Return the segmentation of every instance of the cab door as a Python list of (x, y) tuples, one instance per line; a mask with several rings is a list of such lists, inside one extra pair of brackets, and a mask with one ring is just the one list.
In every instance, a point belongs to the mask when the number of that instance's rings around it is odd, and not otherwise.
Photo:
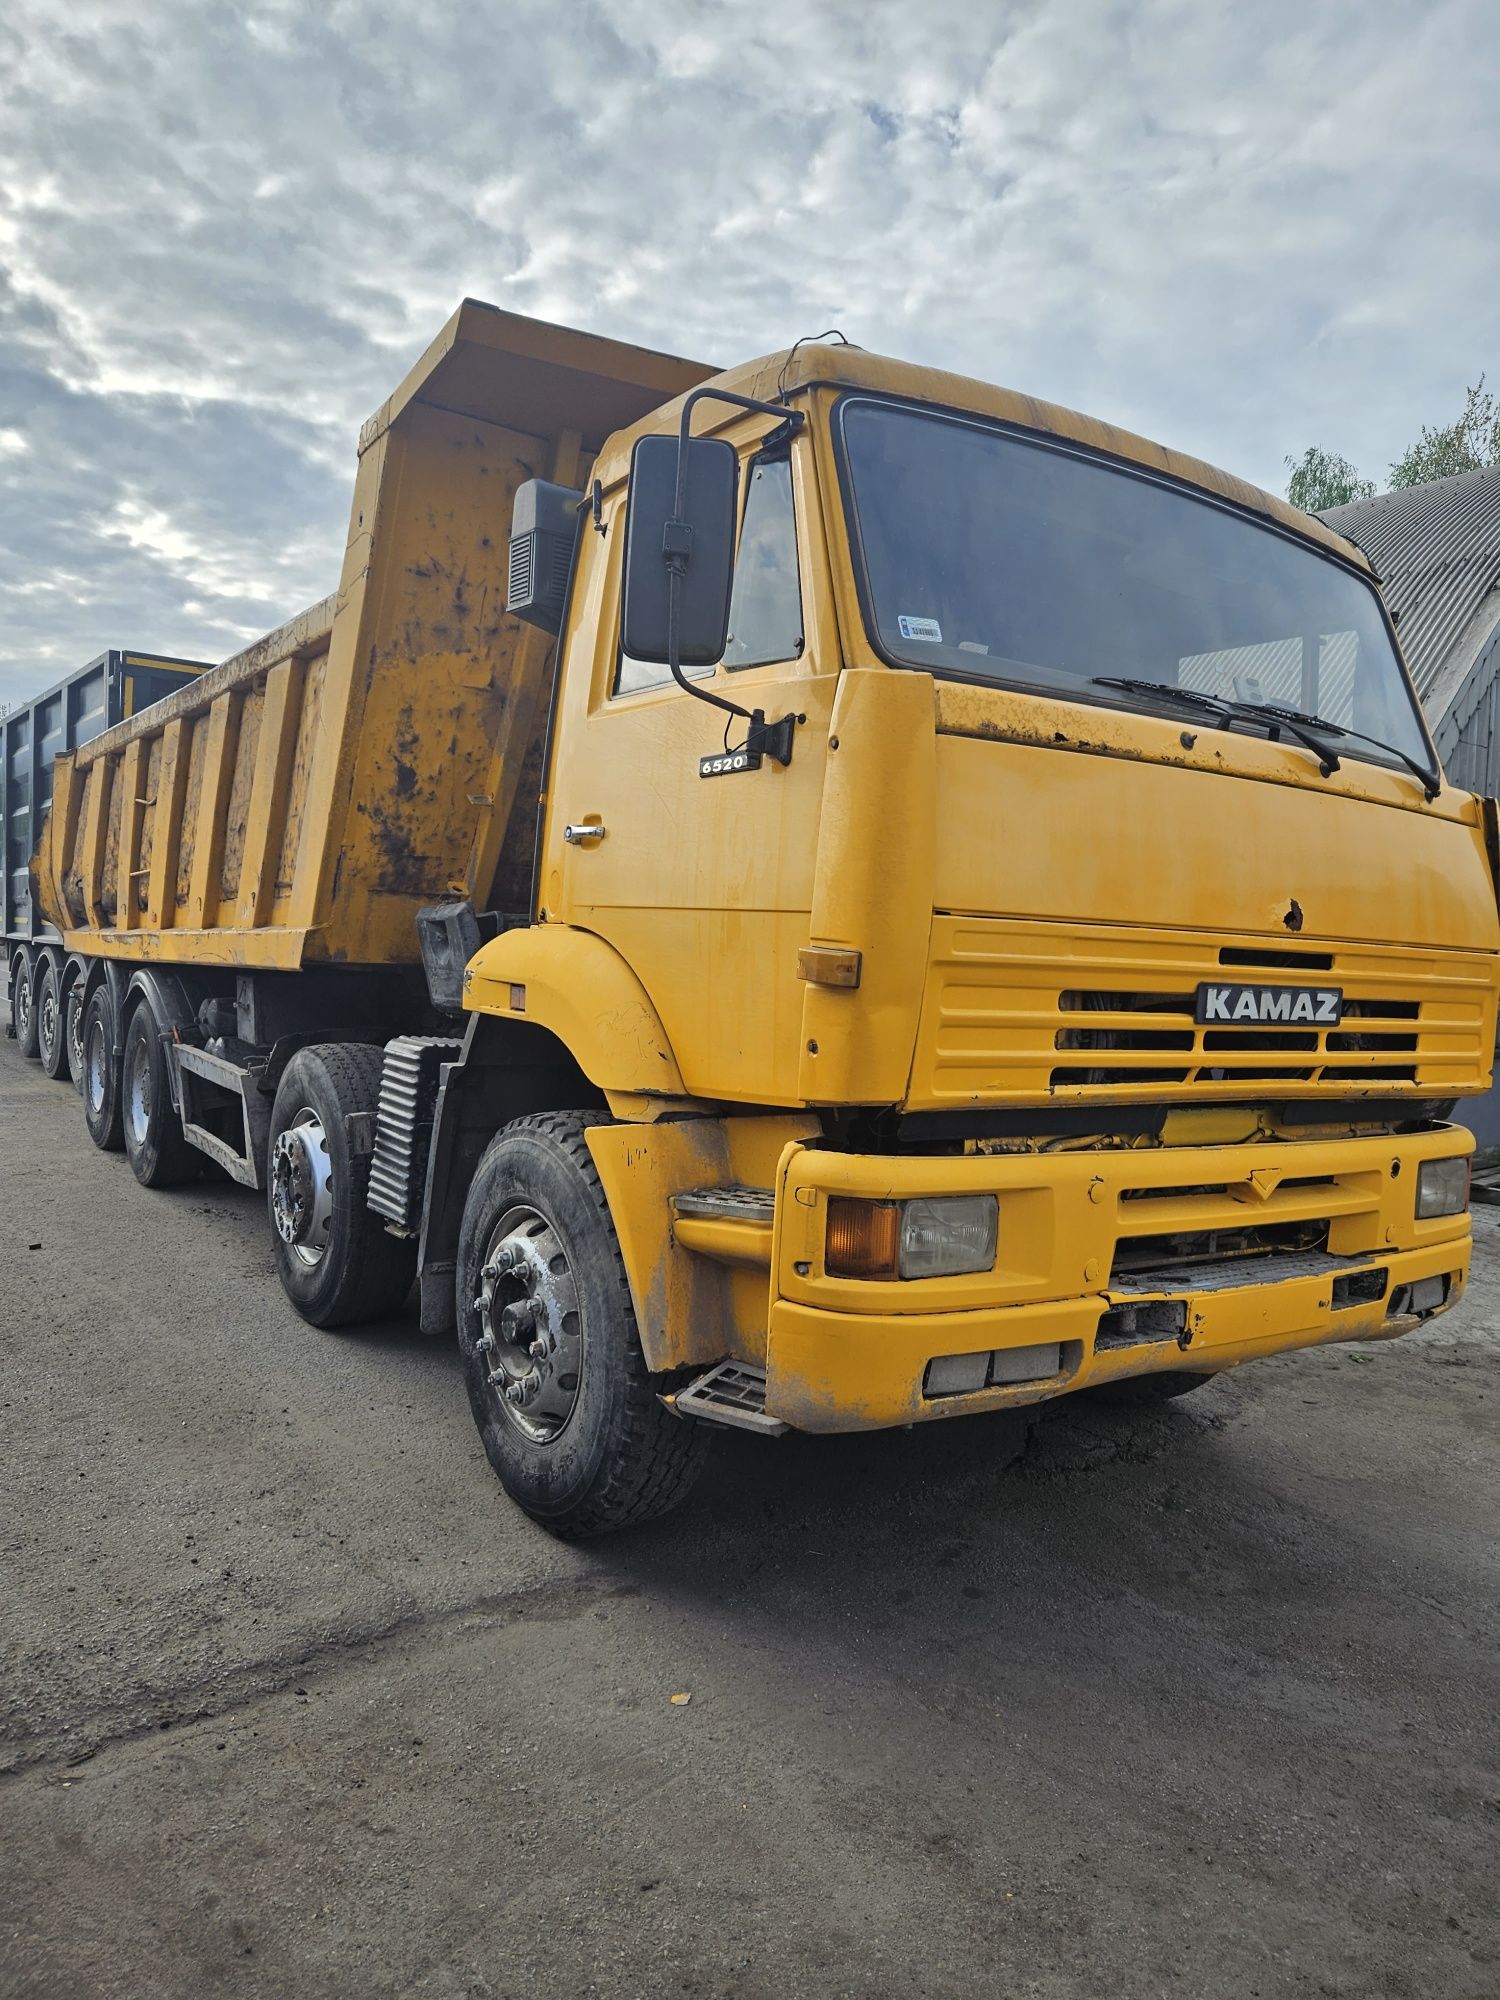
[(740, 526), (728, 645), (717, 667), (693, 671), (696, 683), (773, 719), (791, 710), (799, 715), (791, 763), (702, 777), (700, 759), (743, 743), (745, 724), (680, 689), (664, 668), (621, 657), (620, 596), (628, 492), (624, 481), (603, 497), (600, 532), (586, 528), (564, 652), (543, 843), (542, 902), (545, 919), (576, 925), (606, 938), (631, 965), (659, 1012), (688, 1088), (694, 1095), (775, 1104), (795, 1102), (802, 996), (795, 960), (807, 938), (819, 808), (838, 655), (809, 441), (767, 444), (765, 418), (725, 428), (740, 455)]

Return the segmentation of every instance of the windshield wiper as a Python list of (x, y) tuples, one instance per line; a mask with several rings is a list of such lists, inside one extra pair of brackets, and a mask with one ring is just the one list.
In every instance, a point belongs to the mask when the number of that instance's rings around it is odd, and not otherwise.
[(1440, 784), (1437, 774), (1396, 746), (1365, 732), (1271, 702), (1238, 702), (1236, 707), (1249, 709), (1289, 724), (1302, 723), (1311, 729), (1365, 743), (1397, 758), (1419, 781), (1429, 802), (1438, 796)]
[(1208, 714), (1219, 726), (1230, 729), (1235, 721), (1269, 722), (1274, 739), (1282, 728), (1295, 737), (1318, 758), (1320, 774), (1327, 777), (1339, 769), (1341, 761), (1336, 751), (1310, 731), (1301, 727), (1299, 717), (1279, 711), (1266, 715), (1259, 706), (1174, 685), (1138, 678), (1093, 676), (1090, 683), (1171, 701)]
[(1273, 702), (1251, 701), (1214, 696), (1197, 690), (1140, 678), (1095, 676), (1092, 684), (1163, 698), (1197, 710), (1215, 714), (1226, 727), (1236, 719), (1260, 721), (1285, 729), (1318, 757), (1320, 773), (1326, 777), (1340, 768), (1341, 761), (1335, 748), (1323, 741), (1319, 733), (1364, 742), (1395, 757), (1418, 779), (1429, 802), (1439, 796), (1436, 775), (1398, 747), (1360, 731)]
[(1209, 710), (1221, 716), (1232, 715), (1234, 705), (1224, 699), (1192, 689), (1142, 678), (1091, 676), (1091, 684), (1135, 693), (1168, 698), (1192, 707)]

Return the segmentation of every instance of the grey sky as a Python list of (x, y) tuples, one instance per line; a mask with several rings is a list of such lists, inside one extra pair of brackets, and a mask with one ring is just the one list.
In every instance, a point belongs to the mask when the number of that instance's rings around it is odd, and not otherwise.
[(726, 365), (836, 323), (861, 344), (960, 369), (1084, 408), (1281, 489), (1283, 456), (1316, 439), (1378, 477), (1424, 421), (1447, 420), (1482, 367), (1500, 374), (1500, 74), (1493, 0), (984, 4), (984, 0), (761, 0), (744, 7), (661, 0), (281, 4), (283, 0), (12, 0), (0, 24), (0, 702), (22, 698), (111, 643), (218, 658), (333, 586), (346, 522), (357, 430), (464, 294)]

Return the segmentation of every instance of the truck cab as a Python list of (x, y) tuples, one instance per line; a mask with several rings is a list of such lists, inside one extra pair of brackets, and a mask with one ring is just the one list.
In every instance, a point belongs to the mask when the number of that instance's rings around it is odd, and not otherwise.
[[(700, 1415), (817, 1430), (909, 1423), (1117, 1384), (1177, 1393), (1247, 1359), (1303, 1344), (1389, 1335), (1458, 1300), (1467, 1274), (1466, 1133), (1447, 1122), (1454, 1100), (1483, 1086), (1494, 1038), (1496, 898), (1488, 809), (1446, 785), (1366, 559), (1319, 523), (1211, 468), (1035, 400), (830, 345), (753, 363), (695, 392), (692, 433), (734, 448), (738, 548), (723, 656), (682, 676), (625, 650), (632, 461), (641, 440), (679, 431), (680, 403), (609, 442), (582, 508), (559, 661), (532, 925), (482, 947), (468, 970), (466, 1005), (483, 1018), (563, 1019), (566, 986), (610, 993), (597, 1021), (561, 1030), (613, 1116), (588, 1130), (653, 1372), (722, 1368), (731, 1404), (715, 1410), (713, 1382), (674, 1398)], [(738, 756), (748, 725), (699, 695), (796, 720), (789, 761)], [(714, 402), (716, 388), (774, 409)]]

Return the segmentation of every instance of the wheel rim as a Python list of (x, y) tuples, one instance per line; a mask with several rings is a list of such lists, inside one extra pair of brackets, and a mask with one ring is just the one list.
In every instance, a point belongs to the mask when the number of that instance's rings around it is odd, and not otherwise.
[(12, 992), (15, 1031), (19, 1039), (24, 1039), (29, 1032), (32, 1003), (32, 990), (29, 970), (23, 967), (14, 982)]
[(533, 1207), (518, 1205), (503, 1213), (488, 1239), (480, 1275), (481, 1289), (474, 1303), (481, 1327), (475, 1345), (478, 1360), (486, 1369), (490, 1391), (507, 1421), (532, 1444), (551, 1444), (565, 1431), (576, 1409), (584, 1362), (582, 1320), (574, 1277), (566, 1250), (548, 1218)]
[(89, 1108), (97, 1118), (103, 1116), (107, 1095), (108, 1059), (107, 1037), (102, 1023), (96, 1018), (89, 1026), (86, 1071)]
[(75, 1076), (83, 1076), (85, 1068), (82, 1035), (82, 1005), (74, 998), (70, 997), (65, 1013), (66, 1031), (70, 1063)]
[(59, 1026), (58, 1006), (55, 979), (49, 977), (44, 980), (41, 992), (38, 1016), (39, 1039), (42, 1050), (49, 1060), (56, 1054)]
[(297, 1260), (310, 1267), (320, 1264), (327, 1250), (333, 1213), (334, 1182), (326, 1132), (316, 1112), (304, 1106), (274, 1141), (271, 1160), (271, 1211), (277, 1232)]
[(133, 1152), (138, 1152), (145, 1144), (149, 1134), (153, 1105), (153, 1090), (148, 1047), (142, 1038), (133, 1043), (125, 1081), (124, 1115), (127, 1139)]

